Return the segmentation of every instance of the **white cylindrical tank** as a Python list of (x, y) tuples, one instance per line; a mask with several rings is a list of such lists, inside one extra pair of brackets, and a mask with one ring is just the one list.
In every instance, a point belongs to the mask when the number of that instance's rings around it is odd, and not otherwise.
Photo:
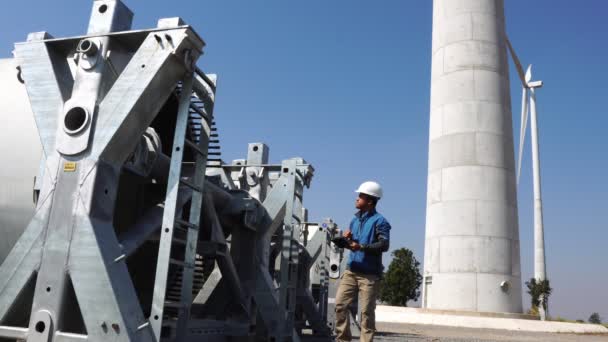
[(1, 264), (33, 216), (34, 208), (33, 193), (34, 181), (39, 169), (41, 154), (41, 146), (33, 115), (24, 85), (19, 82), (17, 78), (18, 72), (13, 59), (0, 59), (0, 156), (2, 160), (0, 172), (0, 264)]
[(503, 0), (433, 0), (433, 33), (428, 185), (423, 292), (423, 307), (434, 309), (522, 313), (519, 238), (511, 111)]

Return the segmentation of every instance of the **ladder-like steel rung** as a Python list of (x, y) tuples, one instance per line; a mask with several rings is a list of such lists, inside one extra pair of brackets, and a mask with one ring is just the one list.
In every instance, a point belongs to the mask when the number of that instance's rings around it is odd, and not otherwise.
[(199, 230), (199, 226), (190, 222), (180, 219), (176, 219), (175, 222), (176, 224), (187, 228)]
[(220, 146), (218, 145), (211, 145), (207, 147), (209, 148), (207, 149), (216, 149), (214, 150), (220, 149)]
[(165, 307), (180, 309), (182, 309), (188, 307), (184, 304), (180, 302), (167, 301), (164, 303)]
[(209, 120), (207, 113), (206, 113), (201, 109), (195, 106), (191, 103), (189, 107), (201, 116), (204, 120), (208, 122)]
[(190, 124), (194, 123), (195, 124), (200, 124), (204, 121), (203, 120), (208, 124), (210, 123), (206, 117), (201, 117), (198, 113), (194, 112), (189, 113), (192, 115), (194, 115), (189, 118), (190, 122), (191, 120)]
[(209, 143), (220, 143), (219, 139), (214, 139), (216, 140), (209, 140)]
[(196, 185), (191, 182), (184, 179), (181, 179), (180, 182), (181, 184), (185, 185), (195, 191), (202, 193), (203, 191), (202, 187)]
[(208, 158), (207, 161), (210, 162), (220, 162), (222, 161), (221, 158)]
[(207, 156), (207, 152), (201, 149), (198, 144), (188, 139), (185, 140), (186, 145), (193, 149), (194, 150), (202, 156), (205, 157)]
[(179, 302), (181, 299), (181, 289), (173, 289), (168, 291), (165, 297), (166, 301), (175, 302)]
[[(163, 314), (163, 308), (169, 312), (171, 318), (177, 327), (186, 326), (187, 313), (192, 301), (191, 286), (202, 287), (202, 282), (196, 279), (195, 275), (202, 268), (197, 265), (195, 251), (186, 247), (198, 239), (200, 212), (191, 207), (190, 217), (186, 220), (181, 218), (173, 219), (172, 227), (175, 231), (171, 235), (171, 243), (176, 246), (181, 245), (185, 246), (183, 256), (170, 255), (171, 250), (161, 244), (157, 264), (163, 267), (157, 267), (157, 279), (165, 281), (155, 288), (154, 293), (153, 307), (160, 307), (158, 314)], [(199, 175), (204, 173), (206, 161), (208, 155), (207, 140), (201, 142), (199, 134), (210, 127), (213, 120), (211, 109), (204, 106), (201, 100), (192, 95), (190, 79), (186, 79), (180, 89), (179, 107), (175, 132), (176, 141), (183, 142), (184, 146), (175, 144), (174, 148), (186, 147), (201, 155), (197, 160), (195, 173)], [(204, 179), (181, 177), (177, 175), (179, 179), (179, 185), (187, 187), (201, 195), (193, 198), (202, 198)], [(176, 206), (178, 189), (172, 187), (167, 189), (165, 203), (167, 207), (172, 208)], [(153, 320), (152, 324), (156, 339), (160, 339), (161, 331), (160, 322)], [(171, 163), (172, 168), (186, 161), (173, 159)], [(177, 212), (167, 212), (163, 215), (172, 218)], [(178, 273), (169, 277), (169, 266)], [(177, 127), (183, 128), (183, 124), (187, 124), (186, 130), (178, 131)], [(183, 341), (183, 334), (177, 332), (177, 338)]]
[(208, 155), (213, 156), (221, 156), (221, 152), (208, 152)]
[(194, 268), (194, 265), (172, 258), (169, 259), (170, 264), (171, 264), (182, 267), (183, 268)]

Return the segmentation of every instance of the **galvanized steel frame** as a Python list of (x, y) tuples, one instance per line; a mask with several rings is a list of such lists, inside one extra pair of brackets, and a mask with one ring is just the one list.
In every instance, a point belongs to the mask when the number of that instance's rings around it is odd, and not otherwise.
[[(17, 44), (15, 52), (30, 99), (43, 147), (43, 171), (39, 177), (40, 195), (33, 219), (0, 269), (0, 322), (4, 321), (21, 295), (30, 290), (34, 302), (29, 327), (0, 326), (0, 337), (38, 341), (161, 341), (167, 281), (177, 215), (190, 200), (190, 215), (187, 221), (176, 223), (187, 227), (186, 254), (179, 262), (184, 267), (179, 314), (171, 341), (194, 341), (200, 336), (248, 336), (259, 312), (270, 339), (298, 341), (302, 323), (296, 322), (296, 304), (301, 303), (316, 330), (323, 330), (319, 323), (326, 317), (326, 303), (314, 304), (310, 293), (308, 276), (301, 277), (314, 264), (320, 265), (320, 286), (327, 277), (324, 258), (316, 262), (317, 255), (327, 255), (327, 242), (317, 237), (309, 251), (300, 239), (306, 219), (302, 206), (303, 190), (310, 185), (313, 168), (300, 158), (286, 160), (280, 165), (268, 164), (268, 148), (262, 144), (250, 144), (245, 165), (220, 165), (226, 188), (235, 190), (234, 175), (243, 192), (230, 192), (231, 203), (222, 215), (215, 210), (213, 191), (222, 193), (205, 179), (215, 88), (215, 77), (205, 75), (194, 66), (204, 43), (192, 29), (177, 18), (161, 19), (156, 29), (125, 32), (114, 32), (130, 28), (132, 13), (118, 0), (95, 0), (87, 36), (55, 39), (45, 32), (30, 34), (26, 43)], [(115, 235), (112, 222), (121, 168), (144, 132), (180, 81), (182, 86), (164, 206), (150, 207), (125, 234)], [(145, 318), (125, 261), (140, 248), (148, 238), (161, 229), (151, 316)], [(191, 306), (214, 305), (223, 283), (245, 320), (230, 322), (191, 316)], [(63, 332), (60, 314), (64, 305), (66, 289), (72, 285), (87, 333)], [(192, 299), (193, 267), (197, 253), (214, 257), (218, 266), (196, 299)], [(186, 141), (186, 127), (192, 92), (204, 102), (201, 138), (197, 144)], [(62, 122), (67, 110), (81, 105), (89, 115), (81, 136), (66, 135)], [(198, 152), (192, 177), (185, 181), (181, 172), (183, 151), (187, 146)], [(227, 241), (220, 217), (228, 212), (243, 214), (242, 227), (233, 228), (231, 240)], [(81, 67), (71, 61), (72, 53), (84, 41), (93, 42), (99, 50), (99, 57), (78, 49), (76, 57), (84, 59)], [(212, 223), (211, 240), (199, 242), (198, 227), (202, 214)], [(246, 259), (243, 242), (254, 231), (256, 236), (248, 245), (255, 258)], [(271, 251), (273, 237), (278, 239), (279, 257), (276, 266)], [(27, 290), (27, 285), (36, 283), (36, 289)]]
[[(0, 268), (0, 320), (4, 319), (26, 285), (37, 274), (29, 328), (0, 327), (0, 337), (18, 338), (27, 337), (28, 341), (75, 341), (80, 340), (151, 341), (156, 340), (142, 312), (125, 264), (125, 255), (112, 228), (112, 213), (120, 167), (138, 142), (139, 138), (185, 73), (192, 66), (204, 43), (187, 25), (137, 32), (141, 45), (114, 79), (107, 79), (112, 86), (108, 90), (98, 88), (83, 96), (96, 102), (94, 110), (89, 107), (92, 123), (83, 129), (92, 133), (90, 141), (84, 141), (84, 151), (59, 153), (57, 149), (70, 142), (71, 136), (63, 134), (59, 120), (72, 86), (76, 86), (80, 77), (85, 78), (86, 71), (78, 71), (72, 82), (65, 52), (66, 48), (89, 38), (54, 40), (47, 34), (31, 34), (27, 43), (16, 45), (15, 54), (22, 71), (43, 145), (45, 164), (41, 193), (35, 215), (28, 227)], [(70, 283), (73, 287), (86, 329), (86, 335), (61, 332), (61, 314), (66, 290)], [(107, 78), (104, 68), (116, 70), (107, 56), (100, 58), (95, 69)], [(98, 32), (105, 40), (112, 39), (113, 22), (105, 32)], [(112, 9), (121, 10), (120, 1), (106, 1)], [(71, 98), (83, 91), (74, 89)]]

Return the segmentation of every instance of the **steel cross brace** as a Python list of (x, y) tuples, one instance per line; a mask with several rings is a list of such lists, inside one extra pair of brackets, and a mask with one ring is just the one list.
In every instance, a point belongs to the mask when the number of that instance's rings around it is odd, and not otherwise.
[[(294, 158), (283, 162), (280, 169), (280, 176), (274, 183), (263, 204), (268, 213), (266, 231), (259, 235), (258, 246), (264, 246), (259, 252), (258, 276), (256, 280), (256, 302), (260, 313), (270, 336), (278, 341), (288, 338), (296, 342), (300, 339), (295, 329), (295, 306), (297, 298), (298, 254), (301, 246), (298, 241), (300, 234), (300, 226), (303, 222), (301, 205), (303, 188), (309, 184), (312, 168), (299, 158)], [(270, 240), (280, 226), (282, 229), (282, 247), (279, 277), (280, 285), (278, 292), (275, 288), (274, 280), (269, 270), (269, 265), (274, 263), (270, 256)]]

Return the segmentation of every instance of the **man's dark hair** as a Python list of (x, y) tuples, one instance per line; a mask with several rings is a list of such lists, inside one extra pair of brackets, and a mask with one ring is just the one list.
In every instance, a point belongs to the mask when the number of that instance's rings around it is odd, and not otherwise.
[(367, 200), (371, 201), (374, 206), (376, 206), (378, 202), (379, 198), (377, 197), (366, 194), (361, 194), (364, 195)]

